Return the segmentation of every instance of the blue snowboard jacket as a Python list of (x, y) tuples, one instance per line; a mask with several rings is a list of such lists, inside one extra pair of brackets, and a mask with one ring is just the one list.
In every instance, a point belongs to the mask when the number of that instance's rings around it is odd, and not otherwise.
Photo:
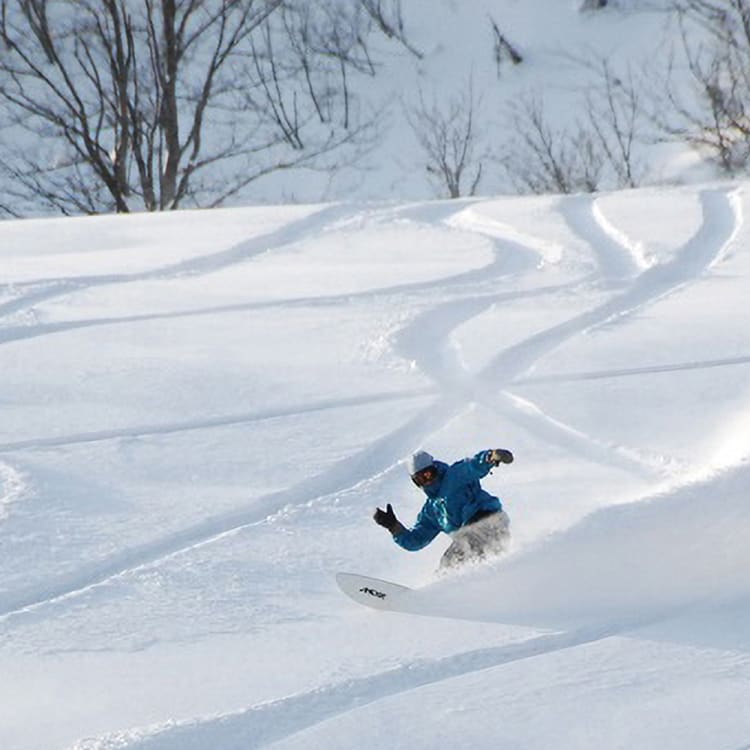
[(415, 551), (425, 547), (441, 532), (450, 533), (465, 525), (480, 511), (502, 511), (501, 501), (481, 487), (479, 480), (488, 474), (494, 466), (487, 460), (491, 451), (487, 450), (476, 454), (473, 458), (467, 458), (449, 465), (438, 461), (434, 462), (438, 472), (438, 478), (429, 486), (422, 488), (428, 498), (424, 504), (413, 527), (393, 536), (394, 541), (406, 550)]

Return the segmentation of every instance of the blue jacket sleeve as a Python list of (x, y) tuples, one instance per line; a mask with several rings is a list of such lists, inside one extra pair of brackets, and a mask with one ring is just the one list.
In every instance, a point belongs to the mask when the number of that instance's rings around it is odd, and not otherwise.
[(409, 551), (416, 551), (428, 545), (437, 535), (440, 531), (440, 527), (437, 524), (431, 517), (426, 508), (422, 508), (413, 527), (393, 536), (393, 540), (400, 546)]
[(490, 449), (478, 452), (474, 457), (465, 459), (453, 467), (460, 468), (464, 481), (471, 481), (478, 480), (484, 477), (489, 473), (493, 466), (488, 459), (491, 452)]

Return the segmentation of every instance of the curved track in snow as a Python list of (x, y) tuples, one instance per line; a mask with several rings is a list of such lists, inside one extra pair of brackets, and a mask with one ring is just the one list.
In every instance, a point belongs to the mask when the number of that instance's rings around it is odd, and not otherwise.
[[(134, 572), (268, 518), (283, 507), (349, 489), (353, 475), (361, 482), (368, 472), (383, 473), (473, 403), (479, 403), (546, 440), (587, 458), (648, 476), (659, 475), (647, 461), (638, 460), (621, 446), (611, 446), (556, 421), (508, 392), (540, 359), (581, 333), (636, 311), (698, 278), (724, 252), (743, 220), (731, 191), (707, 190), (700, 195), (704, 221), (695, 236), (666, 264), (647, 269), (597, 307), (547, 329), (499, 353), (478, 373), (467, 372), (456, 358), (449, 341), (451, 331), (495, 304), (559, 291), (561, 287), (545, 287), (517, 292), (489, 292), (504, 276), (529, 269), (544, 250), (543, 241), (519, 247), (516, 237), (507, 241), (483, 220), (477, 230), (494, 241), (496, 256), (487, 267), (449, 278), (362, 294), (443, 292), (448, 301), (429, 305), (396, 335), (396, 350), (405, 358), (413, 361), (435, 384), (435, 398), (440, 410), (431, 405), (396, 430), (324, 472), (289, 489), (254, 500), (252, 506), (209, 519), (139, 547), (129, 549), (75, 575), (54, 581), (46, 588), (6, 597), (0, 604), (0, 619), (32, 613), (47, 605), (65, 601), (126, 574)], [(125, 283), (146, 278), (170, 278), (176, 275), (208, 273), (304, 237), (309, 231), (320, 232), (330, 223), (347, 219), (349, 209), (337, 206), (315, 214), (271, 234), (241, 244), (222, 253), (134, 276), (78, 280), (70, 286), (67, 281), (48, 291), (47, 299), (92, 285)], [(576, 197), (560, 202), (563, 216), (599, 256), (603, 280), (630, 278), (637, 267), (632, 248), (613, 239), (611, 227), (601, 227), (602, 218), (591, 198)], [(265, 418), (262, 414), (235, 415), (180, 424), (153, 425), (51, 438), (40, 438), (0, 445), (0, 451), (58, 446), (144, 434), (159, 434), (220, 426)], [(453, 220), (455, 210), (448, 204), (430, 212), (430, 219)], [(309, 410), (342, 408), (352, 404), (345, 399), (309, 406)], [(7, 315), (23, 308), (21, 299), (0, 310)], [(569, 283), (568, 288), (592, 281), (585, 277)], [(465, 217), (458, 223), (465, 232), (470, 222)], [(522, 263), (503, 263), (510, 257), (520, 258)], [(388, 397), (373, 395), (373, 402)], [(31, 302), (40, 301), (32, 292)], [(410, 213), (401, 208), (396, 214)]]
[[(558, 211), (575, 236), (589, 247), (597, 272), (571, 276), (557, 284), (515, 286), (514, 280), (532, 273), (537, 262), (552, 262), (556, 252), (544, 239), (515, 233), (481, 215), (481, 200), (462, 206), (445, 205), (381, 211), (382, 221), (397, 217), (474, 231), (491, 241), (494, 257), (484, 267), (444, 278), (348, 294), (237, 304), (203, 310), (0, 327), (0, 344), (91, 327), (253, 309), (334, 304), (403, 295), (412, 301), (412, 316), (391, 338), (394, 351), (430, 380), (431, 388), (321, 400), (283, 409), (261, 409), (234, 414), (6, 442), (0, 450), (11, 461), (14, 452), (184, 432), (407, 399), (429, 398), (429, 403), (401, 425), (299, 484), (120, 552), (32, 590), (11, 592), (0, 603), (2, 627), (48, 616), (80, 595), (258, 525), (282, 509), (330, 496), (391, 471), (403, 457), (476, 404), (501, 417), (509, 432), (515, 423), (542, 442), (555, 445), (577, 457), (659, 481), (661, 469), (629, 446), (613, 445), (558, 420), (513, 392), (514, 386), (749, 365), (750, 354), (662, 365), (535, 376), (534, 366), (578, 336), (604, 325), (610, 326), (698, 280), (726, 254), (743, 223), (739, 202), (732, 191), (711, 188), (700, 193), (702, 223), (696, 234), (661, 265), (647, 266), (638, 245), (614, 227), (590, 196), (561, 199)], [(716, 596), (732, 598), (746, 586), (726, 565), (741, 560), (750, 565), (744, 542), (749, 530), (739, 498), (749, 476), (742, 467), (716, 477), (708, 464), (701, 483), (655, 495), (648, 502), (603, 510), (498, 569), (482, 568), (463, 580), (435, 584), (423, 592), (423, 610), (441, 616), (462, 608), (467, 617), (558, 629), (511, 645), (468, 650), (440, 659), (421, 661), (225, 714), (121, 733), (78, 743), (79, 750), (168, 750), (215, 747), (226, 750), (260, 748), (377, 701), (465, 675), (623, 635), (647, 623), (628, 621), (626, 605), (648, 609), (654, 621)], [(142, 273), (16, 285), (21, 295), (0, 305), (0, 316), (8, 318), (33, 310), (33, 305), (88, 288), (211, 273), (358, 217), (357, 210), (338, 205), (216, 254)], [(498, 351), (478, 370), (469, 370), (456, 348), (453, 332), (497, 306), (595, 287), (601, 302)], [(13, 495), (15, 468), (0, 462), (0, 520), (5, 499)], [(650, 534), (672, 527), (672, 554), (654, 563), (659, 550)], [(505, 601), (488, 608), (479, 593), (490, 581), (509, 594)], [(723, 492), (716, 520), (701, 517), (707, 494)], [(666, 603), (658, 595), (679, 567), (693, 586), (672, 586)], [(575, 591), (569, 583), (582, 571), (593, 572)], [(684, 547), (693, 543), (693, 566), (685, 565)], [(599, 590), (604, 579), (619, 586), (615, 594)], [(617, 576), (625, 568), (638, 585)], [(710, 588), (716, 577), (723, 581), (724, 589)], [(636, 557), (651, 548), (655, 558)], [(577, 622), (564, 620), (571, 609)]]
[(391, 670), (343, 682), (256, 706), (236, 713), (110, 736), (107, 740), (83, 740), (70, 750), (105, 750), (109, 747), (125, 747), (129, 750), (174, 750), (178, 747), (188, 750), (219, 747), (223, 750), (255, 750), (309, 729), (323, 722), (391, 696), (395, 696), (465, 675), (603, 640), (616, 634), (602, 629), (582, 629), (576, 632), (542, 635), (514, 644), (468, 651), (440, 659), (405, 664)]
[[(732, 562), (739, 555), (750, 566), (746, 545), (747, 522), (742, 499), (748, 470), (740, 470), (653, 498), (651, 502), (601, 510), (569, 531), (497, 570), (487, 568), (461, 580), (440, 582), (420, 592), (415, 611), (441, 616), (461, 611), (467, 617), (567, 629), (508, 645), (467, 651), (437, 660), (404, 664), (396, 669), (342, 682), (223, 715), (185, 721), (78, 743), (77, 750), (100, 750), (114, 746), (138, 750), (169, 750), (220, 746), (226, 750), (262, 748), (383, 699), (468, 674), (604, 640), (647, 625), (648, 621), (630, 621), (628, 610), (647, 611), (655, 621), (712, 598), (732, 597), (747, 587)], [(515, 293), (470, 290), (425, 308), (396, 334), (395, 347), (433, 381), (440, 412), (429, 406), (398, 432), (364, 450), (360, 458), (370, 466), (386, 467), (399, 453), (420, 442), (474, 402), (579, 455), (635, 471), (646, 468), (635, 459), (625, 460), (617, 450), (554, 420), (512, 394), (512, 385), (598, 377), (623, 377), (699, 367), (722, 367), (749, 363), (748, 356), (662, 367), (538, 377), (529, 374), (536, 363), (578, 335), (629, 315), (700, 278), (727, 251), (743, 220), (731, 192), (705, 191), (701, 196), (703, 223), (697, 234), (664, 265), (644, 268), (629, 242), (621, 241), (589, 198), (572, 198), (561, 210), (572, 228), (595, 247), (602, 281), (610, 290), (609, 299), (585, 312), (550, 327), (499, 353), (480, 372), (467, 372), (451, 343), (451, 332), (500, 301), (547, 293), (544, 289)], [(703, 514), (706, 494), (719, 491), (723, 501), (714, 523)], [(667, 546), (673, 559), (663, 557), (663, 529), (671, 528), (674, 537)], [(500, 587), (506, 596), (487, 601), (487, 587)], [(678, 567), (686, 583), (677, 587), (672, 579)], [(685, 547), (690, 546), (692, 567), (685, 565)], [(727, 538), (727, 525), (743, 531)], [(721, 546), (734, 538), (731, 554)], [(608, 592), (600, 588), (602, 580), (612, 586)], [(653, 551), (654, 558), (642, 555), (645, 548)], [(338, 477), (345, 484), (346, 471)]]

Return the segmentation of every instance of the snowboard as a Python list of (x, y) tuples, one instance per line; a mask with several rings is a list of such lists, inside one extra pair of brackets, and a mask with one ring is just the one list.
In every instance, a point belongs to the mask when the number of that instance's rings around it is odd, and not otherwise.
[(343, 593), (361, 605), (380, 610), (401, 611), (409, 611), (404, 607), (413, 589), (403, 585), (357, 574), (340, 572), (336, 574), (336, 580)]

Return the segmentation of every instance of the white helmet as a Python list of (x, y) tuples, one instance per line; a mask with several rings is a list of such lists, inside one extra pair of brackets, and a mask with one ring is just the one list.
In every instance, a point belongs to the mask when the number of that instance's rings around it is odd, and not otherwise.
[(412, 476), (418, 472), (426, 468), (434, 465), (434, 458), (430, 453), (420, 450), (413, 454), (410, 458), (407, 465), (409, 473)]

